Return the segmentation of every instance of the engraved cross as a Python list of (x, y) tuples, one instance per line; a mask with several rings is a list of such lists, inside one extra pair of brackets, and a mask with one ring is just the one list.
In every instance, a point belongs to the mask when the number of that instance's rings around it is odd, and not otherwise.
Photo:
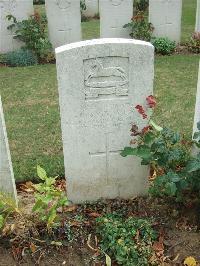
[(105, 157), (106, 159), (106, 175), (108, 181), (109, 175), (109, 171), (110, 159), (110, 155), (114, 154), (118, 154), (122, 151), (120, 149), (118, 150), (114, 149), (110, 149), (109, 140), (109, 134), (111, 133), (105, 133), (105, 141), (106, 139), (105, 147), (105, 151), (100, 151), (93, 153), (94, 152), (89, 152), (90, 156), (92, 157), (96, 157), (100, 156), (101, 157)]

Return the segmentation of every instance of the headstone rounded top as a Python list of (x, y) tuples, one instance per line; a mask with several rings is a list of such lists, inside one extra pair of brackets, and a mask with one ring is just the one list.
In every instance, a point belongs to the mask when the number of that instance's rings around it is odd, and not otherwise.
[(71, 43), (66, 45), (61, 46), (56, 48), (55, 51), (57, 54), (65, 51), (78, 48), (92, 45), (111, 44), (128, 44), (139, 45), (148, 46), (154, 48), (154, 47), (151, 43), (139, 40), (122, 38), (102, 38), (100, 39), (95, 39), (83, 41)]
[(110, 0), (112, 5), (114, 6), (118, 6), (122, 4), (121, 3), (125, 0)]
[(71, 1), (69, 0), (56, 0), (56, 3), (60, 9), (66, 9), (70, 7), (71, 3)]

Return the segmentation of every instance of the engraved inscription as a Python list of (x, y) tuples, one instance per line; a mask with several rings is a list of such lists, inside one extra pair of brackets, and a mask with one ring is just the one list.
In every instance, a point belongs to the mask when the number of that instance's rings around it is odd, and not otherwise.
[(69, 0), (56, 0), (56, 3), (60, 9), (66, 9), (70, 7), (71, 5), (71, 1)]
[(108, 57), (104, 58), (89, 59), (84, 61), (85, 75), (84, 79), (85, 89), (85, 99), (94, 98), (99, 98), (102, 96), (114, 95), (115, 96), (128, 96), (128, 86), (129, 82), (128, 71), (128, 58), (118, 57)]
[(121, 5), (124, 0), (110, 0), (112, 5), (114, 6), (118, 6)]

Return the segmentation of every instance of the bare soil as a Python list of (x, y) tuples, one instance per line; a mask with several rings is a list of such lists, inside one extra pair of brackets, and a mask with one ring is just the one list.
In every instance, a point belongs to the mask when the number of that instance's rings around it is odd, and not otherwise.
[[(156, 200), (148, 198), (135, 198), (137, 199), (125, 200), (116, 199), (114, 200), (104, 200), (100, 201), (95, 204), (75, 205), (69, 206), (66, 210), (68, 219), (72, 226), (73, 230), (74, 240), (69, 242), (62, 246), (53, 245), (44, 238), (46, 237), (41, 238), (42, 234), (38, 237), (32, 238), (18, 234), (17, 236), (0, 238), (0, 266), (9, 266), (20, 265), (25, 266), (40, 265), (44, 266), (51, 265), (82, 266), (96, 266), (105, 265), (105, 258), (98, 255), (97, 248), (99, 241), (95, 242), (98, 237), (95, 232), (95, 218), (105, 213), (109, 213), (118, 211), (125, 216), (136, 216), (146, 218), (153, 218), (155, 229), (163, 235), (163, 250), (157, 249), (163, 259), (161, 265), (165, 266), (169, 265), (173, 265), (177, 266), (182, 265), (186, 257), (191, 256), (195, 258), (197, 262), (200, 262), (200, 244), (199, 219), (196, 214), (198, 210), (191, 207), (180, 208), (178, 204), (171, 202), (166, 203), (162, 199)], [(33, 194), (21, 191), (19, 191), (20, 201), (22, 210), (25, 215), (30, 215), (34, 201)], [(91, 236), (91, 241), (88, 243), (88, 236)], [(111, 265), (117, 265), (113, 260)], [(54, 241), (60, 241), (56, 237)], [(19, 220), (18, 225), (22, 222)]]

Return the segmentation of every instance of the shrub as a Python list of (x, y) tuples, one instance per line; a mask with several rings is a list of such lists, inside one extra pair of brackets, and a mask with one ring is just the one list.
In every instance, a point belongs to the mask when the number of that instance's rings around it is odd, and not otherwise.
[(4, 60), (7, 65), (14, 66), (27, 66), (36, 65), (38, 62), (37, 57), (32, 51), (25, 49), (20, 49), (15, 51), (7, 53), (4, 57)]
[(193, 144), (200, 148), (200, 123), (198, 123), (198, 132), (194, 134), (194, 141), (189, 141), (182, 135), (168, 128), (163, 128), (155, 124), (151, 118), (150, 120), (152, 108), (154, 108), (156, 103), (153, 96), (147, 96), (147, 106), (138, 105), (134, 108), (141, 114), (142, 118), (149, 120), (149, 125), (141, 129), (134, 123), (131, 129), (131, 135), (135, 138), (130, 142), (136, 146), (134, 147), (125, 147), (121, 154), (123, 156), (133, 155), (141, 158), (141, 165), (149, 165), (154, 174), (155, 179), (152, 181), (149, 192), (154, 196), (163, 197), (167, 197), (183, 203), (190, 201), (199, 202), (200, 198), (200, 152), (195, 156), (191, 156), (191, 148)]
[(25, 43), (25, 48), (29, 50), (31, 50), (36, 54), (39, 59), (45, 61), (46, 58), (49, 58), (49, 54), (53, 53), (52, 52), (52, 48), (51, 44), (47, 38), (46, 29), (47, 22), (46, 17), (38, 15), (40, 14), (38, 13), (34, 13), (36, 14), (30, 16), (30, 18), (19, 22), (16, 19), (16, 18), (11, 15), (7, 16), (8, 20), (12, 20), (14, 22), (7, 28), (14, 31), (14, 38), (19, 40)]
[(154, 45), (156, 53), (158, 53), (164, 55), (168, 55), (172, 54), (175, 50), (176, 46), (175, 42), (170, 40), (167, 38), (155, 38), (152, 42), (153, 46)]
[(195, 32), (190, 39), (190, 40), (187, 45), (188, 46), (188, 50), (194, 53), (200, 53), (200, 32)]
[(151, 265), (150, 260), (153, 254), (152, 245), (156, 237), (155, 231), (153, 230), (149, 221), (143, 219), (132, 217), (126, 219), (116, 214), (108, 214), (102, 217), (97, 218), (97, 232), (100, 236), (101, 240), (101, 249), (107, 254), (112, 257), (116, 260), (118, 264), (126, 266), (132, 265), (143, 266), (147, 265)]
[(153, 26), (152, 24), (148, 22), (143, 13), (144, 12), (140, 12), (135, 16), (133, 17), (131, 22), (123, 26), (124, 28), (128, 28), (130, 31), (130, 36), (133, 38), (146, 41), (150, 41), (152, 37), (153, 30)]
[(141, 11), (144, 12), (146, 11), (149, 5), (149, 0), (136, 0), (134, 1), (134, 5), (136, 12), (136, 13)]

